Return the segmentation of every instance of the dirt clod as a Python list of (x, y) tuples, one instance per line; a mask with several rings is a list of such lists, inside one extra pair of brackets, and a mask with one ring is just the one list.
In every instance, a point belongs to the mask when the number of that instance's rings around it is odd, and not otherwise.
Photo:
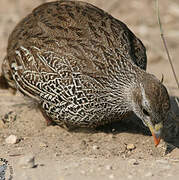
[(5, 140), (5, 142), (8, 144), (15, 144), (19, 142), (19, 141), (18, 137), (14, 135), (12, 135), (8, 136)]
[(126, 150), (132, 150), (136, 148), (137, 147), (133, 144), (127, 144), (126, 148), (128, 149)]

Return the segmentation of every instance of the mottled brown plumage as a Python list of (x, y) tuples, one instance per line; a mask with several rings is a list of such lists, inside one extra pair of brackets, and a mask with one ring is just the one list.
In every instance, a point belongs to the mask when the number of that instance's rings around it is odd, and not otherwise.
[(122, 119), (133, 111), (141, 118), (144, 124), (148, 125), (152, 133), (159, 137), (162, 122), (165, 118), (170, 106), (168, 94), (166, 89), (159, 80), (152, 75), (145, 72), (147, 60), (146, 55), (145, 48), (140, 40), (130, 31), (126, 25), (102, 10), (88, 3), (73, 1), (59, 1), (44, 4), (38, 7), (18, 24), (10, 36), (7, 50), (7, 54), (2, 67), (3, 71), (3, 75), (7, 80), (10, 87), (17, 89), (26, 95), (38, 101), (43, 111), (48, 118), (60, 125), (87, 127), (95, 127), (103, 124)]

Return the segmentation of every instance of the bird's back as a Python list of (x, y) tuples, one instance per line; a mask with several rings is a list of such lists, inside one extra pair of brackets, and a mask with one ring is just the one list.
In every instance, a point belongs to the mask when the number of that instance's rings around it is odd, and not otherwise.
[[(64, 107), (68, 107), (68, 113), (78, 112), (81, 117), (85, 116), (84, 109), (91, 107), (91, 116), (96, 116), (92, 109), (96, 108), (103, 109), (108, 105), (98, 103), (102, 92), (105, 100), (105, 94), (115, 86), (114, 78), (117, 77), (122, 88), (122, 82), (127, 79), (120, 79), (120, 73), (130, 73), (130, 67), (127, 67), (126, 62), (132, 66), (137, 66), (145, 70), (147, 61), (146, 57), (145, 48), (140, 40), (129, 30), (125, 24), (95, 6), (83, 2), (67, 1), (58, 1), (44, 4), (38, 7), (18, 24), (10, 36), (8, 44), (6, 61), (18, 89), (25, 94), (41, 101), (44, 109), (48, 109), (48, 115), (54, 119), (61, 118), (56, 115), (58, 111), (62, 111), (60, 116), (65, 116)], [(86, 105), (80, 115), (79, 109), (82, 104)]]

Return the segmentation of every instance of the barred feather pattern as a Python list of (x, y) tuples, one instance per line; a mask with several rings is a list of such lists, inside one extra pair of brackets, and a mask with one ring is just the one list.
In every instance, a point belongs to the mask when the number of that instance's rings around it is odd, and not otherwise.
[(20, 91), (24, 94), (38, 101), (47, 116), (58, 124), (65, 124), (70, 126), (93, 127), (121, 119), (129, 114), (131, 110), (127, 98), (131, 89), (135, 87), (140, 81), (145, 73), (147, 60), (144, 46), (140, 40), (131, 32), (125, 24), (98, 8), (88, 3), (71, 1), (58, 1), (41, 5), (21, 21), (14, 30), (9, 38), (9, 43), (7, 51), (7, 63), (16, 87)]

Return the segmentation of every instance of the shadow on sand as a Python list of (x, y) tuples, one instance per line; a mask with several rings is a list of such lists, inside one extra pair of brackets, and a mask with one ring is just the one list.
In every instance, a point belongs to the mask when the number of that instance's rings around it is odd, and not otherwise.
[[(178, 148), (179, 148), (179, 107), (176, 101), (177, 98), (179, 103), (179, 98), (177, 97), (171, 97), (171, 109), (172, 113), (170, 113), (167, 119), (164, 123), (163, 138), (166, 143), (167, 148), (166, 149), (166, 154), (171, 152), (173, 149)], [(117, 122), (97, 128), (97, 130), (107, 133), (112, 133), (116, 134), (118, 133), (125, 132), (137, 134), (142, 134), (146, 136), (151, 136), (151, 134), (148, 128), (144, 126), (141, 120), (134, 114), (133, 113), (130, 117), (123, 120), (119, 122)]]

